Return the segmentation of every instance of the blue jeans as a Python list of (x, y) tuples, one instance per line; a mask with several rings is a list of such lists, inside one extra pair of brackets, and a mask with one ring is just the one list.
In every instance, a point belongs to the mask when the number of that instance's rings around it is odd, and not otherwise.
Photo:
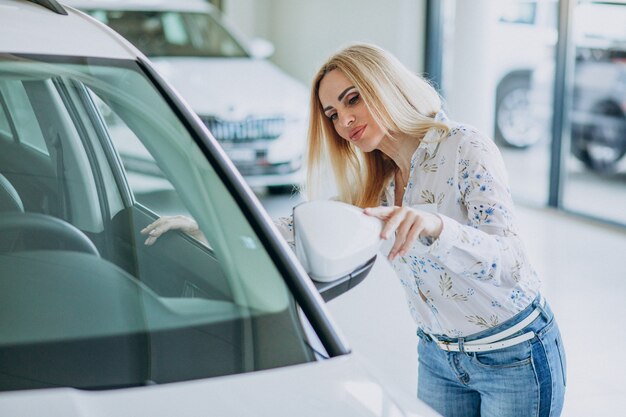
[[(513, 336), (532, 330), (537, 336), (527, 341), (502, 349), (485, 352), (448, 352), (440, 349), (429, 336), (419, 330), (418, 359), (418, 398), (425, 402), (444, 417), (527, 417), (556, 417), (560, 415), (563, 405), (566, 382), (566, 363), (561, 336), (553, 314), (547, 303), (541, 308), (538, 297), (531, 305), (511, 319), (495, 327), (465, 338), (465, 342), (482, 338), (502, 331), (521, 321), (536, 308), (540, 308), (542, 313), (527, 327)], [(459, 342), (454, 338), (438, 337), (442, 341)]]

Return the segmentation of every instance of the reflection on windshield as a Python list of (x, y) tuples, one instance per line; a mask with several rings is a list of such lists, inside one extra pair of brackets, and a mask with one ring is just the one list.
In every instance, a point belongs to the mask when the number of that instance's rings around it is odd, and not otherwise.
[(249, 56), (238, 42), (211, 14), (204, 13), (161, 12), (139, 11), (116, 11), (92, 10), (87, 12), (109, 26), (122, 35), (148, 56), (224, 57), (231, 58)]
[[(0, 180), (8, 193), (0, 194), (0, 234), (0, 391), (66, 386), (89, 389), (102, 389), (190, 380), (280, 367), (314, 360), (297, 315), (296, 304), (269, 253), (233, 197), (179, 118), (133, 61), (90, 60), (90, 65), (52, 63), (8, 56), (0, 64), (0, 152)], [(157, 219), (157, 213), (165, 206), (192, 215), (209, 242), (209, 247), (183, 233), (171, 232), (148, 247), (140, 230)], [(128, 154), (152, 167), (138, 164), (121, 164)]]

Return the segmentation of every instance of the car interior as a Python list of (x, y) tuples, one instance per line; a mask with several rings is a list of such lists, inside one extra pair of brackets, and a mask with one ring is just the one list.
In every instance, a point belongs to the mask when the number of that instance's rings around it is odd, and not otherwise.
[(0, 336), (0, 391), (65, 386), (87, 389), (101, 389), (146, 385), (252, 371), (308, 361), (313, 356), (304, 343), (293, 300), (286, 309), (270, 313), (258, 311), (241, 300), (240, 291), (220, 259), (220, 253), (181, 232), (166, 233), (154, 246), (145, 246), (139, 231), (159, 217), (152, 209), (139, 202), (127, 180), (129, 175), (111, 139), (103, 116), (93, 102), (93, 90), (75, 79), (30, 73), (18, 74), (0, 69), (0, 306), (0, 328), (5, 329)]

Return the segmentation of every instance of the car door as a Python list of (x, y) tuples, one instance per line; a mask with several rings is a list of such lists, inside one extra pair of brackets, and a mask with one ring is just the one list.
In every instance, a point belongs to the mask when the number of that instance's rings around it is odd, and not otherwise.
[(199, 297), (220, 300), (230, 299), (232, 294), (221, 266), (212, 248), (181, 232), (172, 232), (165, 235), (155, 245), (148, 247), (142, 244), (148, 237), (140, 231), (163, 215), (190, 215), (174, 187), (149, 152), (127, 124), (95, 93), (86, 86), (81, 90), (85, 106), (92, 109), (89, 121), (97, 132), (98, 141), (107, 156), (106, 166), (111, 168), (116, 180), (115, 185), (124, 202), (124, 207), (119, 210), (109, 206), (107, 211), (111, 222), (107, 238), (114, 241), (112, 257), (130, 272), (144, 276), (144, 282), (162, 296), (177, 297)]

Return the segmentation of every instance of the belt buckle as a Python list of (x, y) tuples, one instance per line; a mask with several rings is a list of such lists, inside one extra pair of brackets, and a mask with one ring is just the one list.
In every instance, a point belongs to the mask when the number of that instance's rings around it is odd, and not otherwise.
[(441, 342), (445, 347), (448, 352), (450, 352), (450, 347), (449, 349), (450, 342), (448, 341), (441, 341)]

